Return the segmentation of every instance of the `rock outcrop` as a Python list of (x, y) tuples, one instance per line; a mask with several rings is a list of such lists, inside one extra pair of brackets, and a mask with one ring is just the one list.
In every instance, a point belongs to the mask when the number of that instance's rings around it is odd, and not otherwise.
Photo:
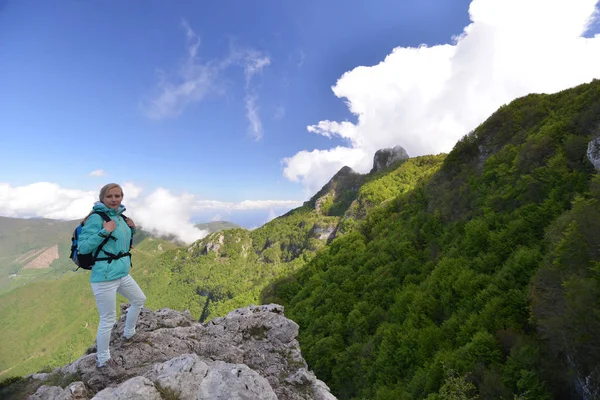
[(251, 306), (233, 311), (226, 316), (202, 324), (195, 321), (188, 312), (179, 312), (168, 309), (154, 311), (142, 309), (133, 342), (124, 342), (122, 338), (125, 316), (121, 317), (113, 331), (111, 339), (111, 355), (118, 365), (116, 369), (101, 371), (95, 367), (96, 356), (94, 347), (74, 363), (45, 374), (37, 374), (27, 377), (30, 396), (29, 400), (48, 399), (54, 400), (91, 399), (97, 400), (118, 399), (212, 399), (301, 400), (305, 399), (326, 400), (335, 399), (326, 385), (311, 372), (301, 354), (297, 340), (298, 324), (284, 317), (282, 305), (271, 304), (260, 306)]
[(600, 137), (599, 137), (589, 142), (587, 152), (587, 156), (589, 161), (593, 164), (596, 169), (596, 170), (600, 171)]
[(370, 173), (378, 172), (386, 168), (399, 161), (404, 161), (409, 159), (409, 155), (403, 147), (399, 146), (395, 146), (394, 148), (387, 148), (381, 149), (376, 152), (374, 156), (373, 167)]

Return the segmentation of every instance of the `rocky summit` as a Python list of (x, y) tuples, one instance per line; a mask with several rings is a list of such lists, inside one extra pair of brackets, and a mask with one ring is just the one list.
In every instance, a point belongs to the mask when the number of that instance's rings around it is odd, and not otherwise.
[(143, 309), (138, 322), (136, 336), (130, 341), (124, 341), (122, 336), (125, 320), (126, 305), (122, 306), (123, 312), (113, 331), (111, 339), (111, 355), (118, 365), (103, 372), (95, 367), (96, 355), (94, 346), (86, 354), (71, 364), (47, 373), (34, 374), (4, 389), (3, 397), (16, 398), (64, 400), (71, 399), (142, 399), (146, 400), (175, 399), (239, 400), (260, 399), (300, 400), (304, 399), (327, 400), (335, 399), (328, 387), (311, 372), (301, 354), (297, 338), (299, 326), (285, 317), (283, 307), (275, 304), (257, 306), (250, 306), (233, 311), (226, 316), (203, 323), (196, 322), (189, 313), (165, 309), (154, 311)]

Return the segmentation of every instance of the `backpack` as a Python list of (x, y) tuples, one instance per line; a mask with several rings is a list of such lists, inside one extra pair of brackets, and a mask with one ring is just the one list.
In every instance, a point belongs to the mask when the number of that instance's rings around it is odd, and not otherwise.
[[(98, 256), (104, 245), (110, 240), (116, 240), (116, 238), (110, 233), (92, 253), (83, 254), (78, 252), (78, 240), (85, 223), (84, 219), (73, 232), (70, 258), (78, 267), (75, 271), (79, 269), (91, 270), (93, 267), (96, 261), (101, 261), (108, 260), (110, 262), (116, 259), (127, 256), (131, 256), (130, 252), (125, 253), (121, 253), (117, 255), (105, 252), (109, 256), (99, 258)], [(111, 221), (111, 219), (106, 213), (98, 211), (91, 213), (100, 215), (105, 222)], [(125, 220), (129, 218), (123, 214), (120, 216)], [(132, 246), (133, 234), (130, 241), (130, 249)]]

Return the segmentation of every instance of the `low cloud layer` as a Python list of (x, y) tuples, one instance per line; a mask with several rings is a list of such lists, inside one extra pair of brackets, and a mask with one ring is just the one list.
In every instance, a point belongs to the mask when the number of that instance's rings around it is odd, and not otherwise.
[[(234, 214), (241, 219), (254, 220), (263, 222), (265, 218), (271, 219), (301, 205), (301, 202), (288, 200), (248, 200), (236, 203), (198, 199), (195, 195), (187, 193), (176, 195), (164, 188), (159, 188), (146, 194), (143, 188), (133, 183), (123, 183), (124, 203), (128, 209), (126, 214), (146, 230), (163, 235), (174, 235), (182, 241), (189, 243), (202, 238), (209, 233), (195, 227), (193, 222), (205, 222), (213, 220), (226, 220)], [(62, 188), (55, 183), (39, 182), (33, 184), (15, 187), (7, 183), (0, 183), (0, 216), (24, 218), (45, 218), (67, 220), (80, 220), (87, 215), (98, 198), (98, 191), (83, 191)]]
[(597, 16), (595, 0), (473, 0), (469, 9), (471, 23), (447, 45), (396, 48), (378, 65), (357, 67), (343, 75), (332, 88), (335, 95), (344, 100), (357, 119), (356, 123), (324, 120), (307, 128), (310, 133), (346, 139), (348, 146), (300, 152), (284, 160), (284, 176), (293, 181), (301, 181), (309, 194), (318, 191), (342, 166), (347, 165), (360, 172), (368, 172), (372, 165), (372, 157), (378, 149), (402, 145), (411, 156), (449, 152), (457, 141), (481, 123), (500, 106), (529, 93), (553, 93), (600, 77), (600, 34), (590, 39), (583, 36)]

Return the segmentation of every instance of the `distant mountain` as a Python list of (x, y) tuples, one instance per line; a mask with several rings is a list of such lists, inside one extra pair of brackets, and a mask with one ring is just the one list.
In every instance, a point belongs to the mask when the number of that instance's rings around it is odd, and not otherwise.
[(207, 230), (211, 233), (224, 230), (231, 229), (241, 228), (242, 227), (231, 222), (225, 221), (211, 221), (213, 222), (195, 224), (195, 228), (196, 227), (202, 230)]
[[(66, 272), (74, 269), (74, 265), (69, 258), (72, 232), (81, 220), (68, 221), (39, 218), (18, 218), (0, 217), (0, 293), (19, 287), (40, 279), (55, 279)], [(156, 235), (146, 231), (141, 227), (133, 238), (135, 247), (147, 238), (160, 239), (172, 242), (176, 246), (185, 244), (176, 239), (175, 235)], [(212, 232), (228, 229), (239, 228), (238, 225), (225, 221), (216, 221), (195, 225), (200, 229)]]
[(54, 278), (72, 268), (72, 263), (68, 258), (70, 251), (70, 240), (73, 230), (77, 225), (79, 221), (64, 221), (48, 219), (28, 219), (0, 217), (0, 293), (15, 287), (23, 285), (35, 280)]

